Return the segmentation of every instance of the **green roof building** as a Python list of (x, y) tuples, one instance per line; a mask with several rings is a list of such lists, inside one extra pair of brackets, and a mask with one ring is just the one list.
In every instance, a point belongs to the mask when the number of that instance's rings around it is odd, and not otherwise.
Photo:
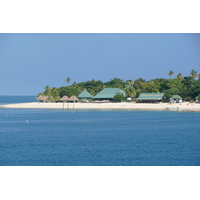
[(155, 103), (159, 102), (163, 99), (164, 93), (140, 93), (139, 97), (137, 98), (135, 98), (141, 102), (146, 103)]
[(170, 99), (170, 103), (181, 103), (182, 101), (182, 97), (181, 97), (178, 95), (172, 95), (172, 97)]
[(125, 92), (119, 88), (104, 88), (103, 90), (98, 93), (98, 94), (93, 97), (94, 99), (98, 99), (102, 100), (103, 99), (108, 100), (112, 100), (116, 94), (123, 94), (125, 97)]
[(93, 97), (87, 90), (83, 90), (78, 96), (78, 98), (85, 98), (85, 99), (89, 98), (93, 98)]
[(82, 99), (82, 102), (89, 102), (88, 99), (92, 99), (93, 97), (87, 90), (83, 90), (78, 96), (79, 99)]
[(175, 99), (181, 99), (183, 98), (178, 95), (174, 95), (170, 98)]

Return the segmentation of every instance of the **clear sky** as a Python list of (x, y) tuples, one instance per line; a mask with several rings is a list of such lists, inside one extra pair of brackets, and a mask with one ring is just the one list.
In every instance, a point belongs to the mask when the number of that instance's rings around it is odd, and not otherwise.
[(40, 92), (42, 92), (44, 87), (48, 85), (51, 87), (58, 87), (66, 85), (65, 80), (69, 76), (73, 82), (78, 82), (87, 81), (93, 79), (105, 82), (116, 77), (124, 80), (142, 78), (149, 80), (156, 78), (169, 78), (168, 73), (171, 69), (176, 74), (181, 73), (187, 77), (192, 69), (200, 73), (200, 34), (160, 34), (118, 33), (98, 33), (75, 33), (66, 33), (60, 34), (56, 33), (34, 34), (13, 34), (15, 33), (8, 34), (2, 33), (0, 36), (0, 69), (1, 67), (0, 78), (1, 82), (0, 87), (0, 95), (35, 95)]

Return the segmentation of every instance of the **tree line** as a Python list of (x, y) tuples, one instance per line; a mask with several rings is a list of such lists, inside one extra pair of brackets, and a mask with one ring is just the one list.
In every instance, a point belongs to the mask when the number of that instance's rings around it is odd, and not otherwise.
[(41, 95), (44, 96), (49, 96), (52, 100), (56, 101), (66, 95), (69, 97), (73, 95), (78, 96), (83, 90), (87, 90), (90, 94), (94, 96), (98, 93), (105, 88), (120, 88), (125, 92), (127, 97), (137, 98), (140, 93), (165, 93), (164, 97), (167, 102), (172, 95), (179, 95), (186, 101), (194, 101), (197, 96), (200, 96), (200, 75), (194, 70), (191, 71), (189, 75), (184, 77), (181, 73), (177, 74), (175, 78), (172, 70), (167, 74), (171, 77), (169, 79), (159, 78), (154, 79), (147, 81), (143, 78), (139, 78), (135, 80), (128, 80), (124, 81), (123, 79), (118, 78), (114, 78), (109, 81), (105, 82), (98, 80), (93, 79), (85, 82), (78, 83), (74, 82), (71, 84), (72, 80), (68, 77), (65, 81), (67, 82), (67, 86), (63, 86), (58, 88), (46, 86), (44, 89), (44, 92), (38, 94), (37, 97)]

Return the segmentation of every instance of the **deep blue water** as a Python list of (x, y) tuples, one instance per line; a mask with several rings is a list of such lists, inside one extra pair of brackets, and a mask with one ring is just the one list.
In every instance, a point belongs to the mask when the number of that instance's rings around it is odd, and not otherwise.
[(200, 166), (200, 112), (155, 111), (92, 111), (87, 110), (70, 112), (54, 109), (14, 109), (0, 108), (0, 165), (3, 166)]
[(0, 105), (6, 104), (21, 103), (36, 102), (37, 100), (36, 101), (36, 96), (21, 96), (23, 95), (15, 96), (10, 96), (12, 95), (8, 96), (8, 95), (6, 96), (0, 95)]

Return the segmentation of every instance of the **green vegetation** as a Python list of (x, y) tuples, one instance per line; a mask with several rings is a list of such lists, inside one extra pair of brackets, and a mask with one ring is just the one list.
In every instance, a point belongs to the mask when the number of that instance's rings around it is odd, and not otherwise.
[[(88, 91), (91, 95), (95, 95), (105, 88), (120, 88), (125, 92), (127, 97), (137, 98), (140, 93), (165, 93), (165, 97), (167, 101), (172, 95), (180, 95), (184, 100), (193, 101), (198, 96), (200, 96), (200, 74), (193, 70), (190, 72), (189, 76), (184, 77), (180, 72), (175, 78), (170, 78), (175, 74), (172, 70), (167, 74), (171, 77), (168, 79), (158, 78), (147, 81), (143, 78), (139, 78), (135, 80), (129, 80), (125, 81), (118, 78), (114, 78), (107, 82), (103, 82), (99, 80), (95, 80), (93, 79), (89, 81), (77, 83), (75, 81), (72, 85), (64, 86), (58, 88), (46, 86), (44, 89), (44, 92), (38, 94), (37, 97), (41, 95), (44, 96), (49, 96), (49, 100), (57, 101), (65, 95), (69, 97), (73, 95), (78, 96), (84, 89)], [(125, 100), (120, 96), (116, 94), (115, 100), (120, 101)], [(71, 81), (71, 79), (67, 77), (66, 82), (69, 84)]]
[(197, 71), (194, 71), (194, 68), (190, 73), (190, 74), (195, 80), (198, 76)]
[(170, 80), (171, 78), (174, 74), (175, 73), (171, 70), (168, 74), (170, 76)]
[(180, 72), (177, 76), (177, 79), (182, 80), (184, 79), (181, 73)]
[(68, 86), (69, 84), (71, 81), (71, 80), (69, 77), (64, 81), (67, 82)]
[(114, 101), (121, 102), (126, 100), (126, 99), (123, 94), (118, 93), (114, 96), (113, 100), (114, 98)]

